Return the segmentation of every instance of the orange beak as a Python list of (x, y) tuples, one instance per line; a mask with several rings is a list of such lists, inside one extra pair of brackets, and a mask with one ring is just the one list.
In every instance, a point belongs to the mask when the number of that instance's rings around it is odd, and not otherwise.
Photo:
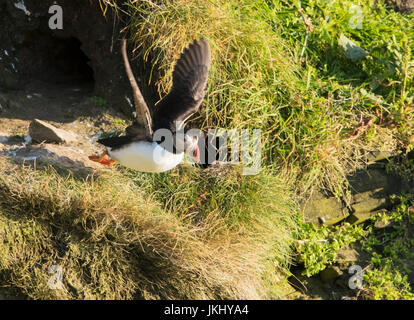
[(192, 156), (194, 161), (197, 163), (201, 162), (200, 161), (200, 153), (198, 145), (196, 145), (196, 147), (194, 151)]

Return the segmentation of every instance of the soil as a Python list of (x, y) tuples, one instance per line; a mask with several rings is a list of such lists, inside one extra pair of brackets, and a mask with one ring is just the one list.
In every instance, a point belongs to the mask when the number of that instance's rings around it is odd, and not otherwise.
[[(122, 21), (123, 17), (114, 15), (110, 9), (105, 17), (97, 1), (69, 0), (59, 1), (63, 16), (63, 29), (50, 29), (48, 20), (53, 16), (49, 12), (49, 8), (56, 3), (52, 0), (39, 1), (31, 0), (20, 1), (17, 5), (15, 0), (0, 0), (0, 68), (0, 88), (11, 90), (25, 89), (30, 92), (36, 92), (43, 87), (32, 81), (42, 81), (49, 84), (61, 84), (66, 86), (69, 91), (65, 92), (75, 97), (80, 95), (70, 91), (80, 84), (86, 83), (94, 91), (94, 95), (102, 98), (110, 104), (117, 110), (122, 110), (127, 116), (131, 116), (133, 110), (128, 100), (132, 101), (131, 89), (125, 73), (120, 50), (120, 38), (124, 37), (128, 38), (127, 34), (121, 32), (124, 26)], [(140, 81), (144, 66), (143, 62), (133, 59), (132, 45), (129, 44), (131, 65), (140, 87), (147, 101), (159, 100), (144, 81)], [(59, 88), (55, 91), (59, 94)]]
[[(94, 104), (92, 87), (89, 83), (73, 85), (63, 84), (52, 84), (39, 81), (34, 81), (23, 90), (0, 90), (0, 103), (1, 107), (0, 114), (0, 156), (12, 157), (18, 161), (31, 161), (45, 159), (67, 166), (74, 170), (82, 168), (103, 169), (103, 166), (89, 160), (88, 156), (103, 150), (103, 148), (95, 142), (97, 135), (115, 130), (121, 130), (128, 122), (127, 117), (109, 106), (100, 106)], [(45, 121), (59, 128), (76, 134), (77, 138), (74, 142), (59, 144), (46, 143), (38, 144), (27, 143), (30, 122), (35, 118)]]

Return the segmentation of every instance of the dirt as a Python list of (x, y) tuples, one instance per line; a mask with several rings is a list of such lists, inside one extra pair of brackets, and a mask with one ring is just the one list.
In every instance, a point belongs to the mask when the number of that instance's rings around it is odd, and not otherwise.
[[(15, 160), (29, 162), (43, 160), (54, 162), (68, 167), (74, 170), (81, 168), (102, 169), (103, 166), (89, 160), (88, 156), (103, 150), (102, 146), (95, 142), (97, 135), (115, 130), (121, 130), (128, 122), (127, 118), (121, 113), (116, 111), (110, 106), (95, 105), (93, 98), (93, 92), (90, 84), (74, 85), (51, 84), (40, 81), (34, 81), (24, 90), (0, 90), (0, 103), (1, 107), (0, 114), (0, 156), (6, 156)], [(42, 143), (38, 144), (28, 143), (28, 129), (31, 121), (36, 118), (45, 121), (59, 128), (76, 134), (76, 141), (63, 144)]]
[[(33, 161), (43, 159), (53, 160), (75, 168), (86, 167), (96, 168), (96, 163), (91, 162), (86, 156), (102, 150), (101, 146), (93, 143), (92, 137), (103, 132), (122, 129), (127, 125), (133, 110), (131, 89), (125, 73), (119, 46), (121, 35), (123, 17), (110, 14), (104, 15), (97, 1), (63, 0), (59, 2), (63, 15), (63, 29), (51, 29), (48, 22), (51, 16), (49, 9), (56, 2), (52, 0), (42, 1), (24, 0), (17, 6), (15, 0), (0, 0), (0, 30), (6, 30), (0, 33), (0, 155), (11, 157), (19, 161)], [(47, 144), (35, 145), (24, 143), (24, 138), (28, 133), (29, 124), (35, 118), (79, 135), (77, 141), (63, 145)], [(139, 83), (144, 64), (134, 60), (130, 52), (132, 69)], [(154, 95), (149, 87), (143, 83), (139, 84), (147, 101), (151, 102)]]
[[(63, 13), (63, 29), (50, 29), (49, 20), (52, 16), (49, 12), (49, 8), (56, 3), (52, 0), (39, 1), (31, 0), (21, 1), (20, 6), (16, 6), (16, 0), (0, 0), (0, 68), (0, 87), (13, 90), (19, 90), (24, 88), (29, 92), (37, 93), (38, 89), (37, 84), (32, 82), (39, 80), (52, 85), (58, 83), (65, 85), (68, 91), (63, 93), (73, 96), (76, 103), (76, 92), (71, 92), (70, 84), (75, 87), (80, 83), (85, 83), (93, 90), (95, 95), (103, 98), (117, 110), (122, 110), (127, 116), (131, 116), (132, 110), (128, 98), (132, 100), (131, 90), (125, 72), (120, 50), (120, 38), (129, 36), (120, 32), (124, 28), (122, 16), (116, 17), (110, 9), (105, 17), (98, 1), (70, 0), (58, 1)], [(130, 52), (131, 66), (147, 101), (152, 101), (155, 91), (140, 80), (144, 67), (143, 61), (136, 60)], [(51, 116), (43, 115), (52, 120), (57, 119), (55, 113)], [(65, 116), (71, 117), (70, 106)], [(59, 89), (55, 92), (59, 95)]]

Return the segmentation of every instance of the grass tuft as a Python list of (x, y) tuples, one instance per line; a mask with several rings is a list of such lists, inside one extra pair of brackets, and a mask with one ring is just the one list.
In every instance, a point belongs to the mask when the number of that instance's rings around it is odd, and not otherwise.
[[(3, 174), (0, 180), (0, 278), (5, 287), (31, 299), (130, 299), (135, 298), (160, 299), (256, 299), (274, 295), (275, 288), (266, 287), (261, 277), (264, 272), (277, 272), (286, 266), (289, 256), (289, 229), (294, 228), (291, 207), (282, 188), (268, 189), (272, 184), (260, 185), (261, 178), (238, 177), (233, 187), (217, 186), (228, 179), (218, 180), (215, 187), (202, 191), (213, 205), (209, 211), (207, 201), (199, 206), (199, 212), (189, 216), (198, 200), (204, 201), (199, 193), (187, 194), (177, 185), (183, 180), (184, 186), (191, 184), (191, 178), (198, 184), (194, 189), (199, 190), (212, 182), (197, 170), (189, 168), (163, 175), (139, 175), (131, 178), (131, 173), (107, 173), (101, 176), (76, 177), (64, 171), (59, 172), (51, 167), (21, 168), (1, 160)], [(63, 273), (63, 290), (51, 290), (48, 284), (51, 275), (47, 270), (53, 265), (61, 266)], [(226, 202), (224, 198), (237, 190), (243, 193), (228, 206), (220, 207)], [(254, 191), (269, 192), (262, 200), (271, 201), (263, 204)], [(267, 259), (276, 255), (280, 262), (268, 263)], [(223, 193), (215, 198), (218, 189)], [(250, 202), (253, 196), (259, 199)]]
[[(143, 75), (161, 98), (169, 91), (173, 62), (193, 38), (207, 37), (211, 45), (213, 59), (207, 95), (198, 117), (193, 118), (189, 125), (203, 128), (252, 129), (260, 128), (262, 132), (263, 164), (278, 172), (284, 170), (296, 178), (298, 190), (302, 193), (322, 186), (335, 194), (343, 194), (345, 178), (347, 174), (366, 164), (369, 152), (375, 150), (395, 152), (400, 146), (409, 147), (408, 137), (413, 133), (409, 122), (413, 100), (413, 65), (411, 54), (414, 48), (412, 22), (413, 15), (402, 16), (390, 9), (384, 1), (357, 2), (353, 1), (292, 1), (208, 0), (128, 1), (121, 7), (111, 0), (101, 0), (102, 4), (113, 7), (119, 12), (123, 11), (127, 31), (136, 48), (135, 53), (147, 68)], [(369, 53), (368, 57), (354, 62), (346, 57), (338, 41), (342, 33)], [(362, 29), (356, 28), (354, 23), (355, 5), (360, 5), (362, 17)], [(357, 136), (353, 133), (372, 118), (371, 128)], [(311, 32), (304, 22), (304, 17), (311, 18)], [(394, 143), (382, 143), (394, 139)]]

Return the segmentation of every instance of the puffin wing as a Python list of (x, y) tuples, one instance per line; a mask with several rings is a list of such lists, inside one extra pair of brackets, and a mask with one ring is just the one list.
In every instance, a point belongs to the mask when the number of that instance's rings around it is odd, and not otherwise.
[(152, 121), (149, 109), (144, 99), (133, 74), (131, 68), (127, 55), (126, 48), (126, 39), (122, 39), (122, 47), (121, 49), (126, 72), (133, 91), (134, 102), (136, 110), (136, 117), (133, 122), (133, 124), (126, 128), (126, 136), (112, 137), (100, 139), (97, 142), (105, 146), (113, 149), (120, 148), (125, 145), (135, 141), (143, 141), (141, 140), (151, 141), (152, 135)]
[(134, 142), (141, 141), (147, 141), (152, 142), (152, 136), (148, 134), (147, 130), (143, 127), (135, 120), (133, 124), (126, 128), (126, 135), (122, 136), (114, 137), (104, 138), (97, 140), (97, 142), (107, 147), (114, 149), (120, 148), (127, 144)]
[(138, 86), (132, 71), (130, 65), (127, 55), (126, 48), (126, 39), (122, 39), (122, 54), (124, 62), (126, 72), (132, 88), (133, 92), (134, 102), (136, 110), (136, 120), (132, 126), (140, 126), (145, 129), (148, 135), (152, 135), (152, 121), (150, 112), (148, 107), (146, 103)]
[(174, 68), (172, 82), (172, 88), (168, 94), (158, 105), (155, 109), (153, 119), (153, 131), (163, 128), (169, 129), (174, 133), (177, 129), (175, 123), (177, 121), (184, 123), (193, 113), (197, 112), (205, 95), (205, 90), (208, 78), (210, 68), (211, 54), (210, 47), (206, 39), (200, 39), (199, 41), (195, 41), (187, 48), (183, 51)]
[(129, 144), (129, 143), (133, 142), (133, 139), (129, 136), (120, 136), (118, 137), (113, 137), (105, 138), (97, 140), (98, 143), (103, 145), (112, 149), (117, 149), (121, 148), (125, 145)]

